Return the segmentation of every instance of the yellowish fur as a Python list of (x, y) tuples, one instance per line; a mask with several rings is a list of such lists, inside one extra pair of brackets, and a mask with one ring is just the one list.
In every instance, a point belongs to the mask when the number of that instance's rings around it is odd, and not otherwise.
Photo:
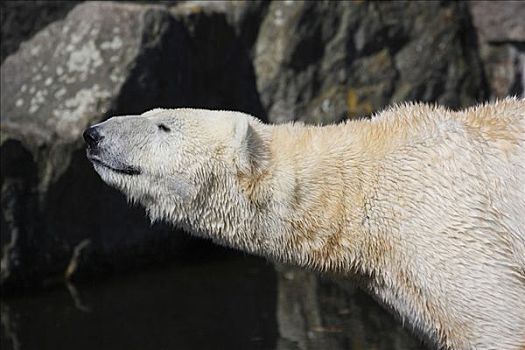
[[(276, 260), (359, 280), (368, 291), (435, 347), (457, 349), (522, 349), (525, 342), (525, 100), (509, 99), (456, 112), (422, 104), (409, 104), (393, 107), (370, 119), (320, 127), (299, 124), (263, 125), (254, 118), (237, 112), (184, 109), (151, 111), (141, 116), (111, 120), (100, 125), (107, 143), (129, 142), (148, 146), (130, 147), (124, 157), (127, 162), (141, 167), (142, 175), (134, 176), (117, 174), (99, 166), (94, 166), (105, 181), (119, 188), (131, 198), (142, 203), (152, 217), (168, 220), (194, 234), (209, 237), (221, 244), (235, 247)], [(177, 126), (180, 131), (165, 142), (165, 148), (151, 148), (159, 136), (139, 136), (142, 130), (159, 121)], [(133, 132), (126, 133), (126, 123), (133, 124)]]

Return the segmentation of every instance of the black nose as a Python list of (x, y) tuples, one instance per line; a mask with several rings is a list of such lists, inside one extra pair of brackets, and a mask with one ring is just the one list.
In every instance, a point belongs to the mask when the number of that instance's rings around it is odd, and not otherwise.
[(83, 137), (85, 141), (90, 148), (96, 148), (97, 144), (103, 139), (103, 137), (98, 129), (99, 128), (94, 126), (85, 130), (83, 134)]

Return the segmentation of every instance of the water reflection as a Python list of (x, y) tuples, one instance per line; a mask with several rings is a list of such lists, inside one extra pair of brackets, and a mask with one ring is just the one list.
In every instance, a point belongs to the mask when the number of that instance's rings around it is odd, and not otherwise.
[(33, 296), (10, 298), (1, 302), (2, 349), (117, 349), (275, 349), (277, 333), (276, 316), (276, 278), (273, 266), (258, 258), (237, 256), (199, 264), (183, 265), (178, 264), (167, 268), (112, 279), (92, 285), (72, 285)]
[(396, 320), (368, 296), (347, 281), (333, 280), (287, 266), (277, 265), (277, 270), (263, 259), (248, 256), (226, 254), (184, 264), (177, 263), (168, 267), (120, 276), (93, 284), (70, 284), (35, 295), (9, 298), (1, 302), (1, 350), (20, 349), (101, 349), (237, 349), (306, 350), (331, 349), (421, 350), (426, 348), (406, 332)]

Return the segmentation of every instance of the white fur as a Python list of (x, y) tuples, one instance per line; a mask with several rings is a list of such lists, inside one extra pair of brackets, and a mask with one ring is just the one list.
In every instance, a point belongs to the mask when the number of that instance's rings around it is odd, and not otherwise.
[[(508, 99), (459, 112), (416, 104), (394, 107), (379, 114), (371, 120), (352, 121), (336, 126), (318, 127), (290, 124), (276, 126), (264, 125), (252, 117), (238, 112), (185, 109), (154, 110), (139, 116), (111, 119), (99, 126), (104, 136), (102, 157), (109, 163), (140, 167), (142, 174), (133, 176), (125, 175), (94, 164), (103, 180), (121, 190), (133, 200), (143, 204), (152, 218), (166, 220), (196, 235), (208, 237), (219, 243), (285, 262), (355, 278), (382, 303), (397, 314), (419, 334), (437, 347), (459, 349), (524, 349), (525, 343), (525, 100)], [(157, 130), (157, 123), (164, 123), (172, 129), (168, 133)]]

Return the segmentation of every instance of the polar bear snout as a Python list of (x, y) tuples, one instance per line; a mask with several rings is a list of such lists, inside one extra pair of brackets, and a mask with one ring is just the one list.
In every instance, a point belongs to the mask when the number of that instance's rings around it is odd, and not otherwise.
[(83, 137), (88, 147), (92, 149), (96, 149), (99, 143), (104, 137), (101, 133), (99, 127), (95, 126), (92, 126), (85, 130), (83, 134)]
[(129, 175), (137, 175), (141, 173), (141, 171), (138, 167), (128, 164), (127, 158), (119, 149), (118, 142), (110, 142), (108, 143), (105, 135), (108, 135), (110, 140), (119, 138), (111, 134), (111, 127), (108, 131), (107, 124), (101, 123), (90, 127), (84, 131), (83, 136), (87, 146), (86, 154), (88, 159), (94, 166), (96, 171), (100, 174), (109, 170), (114, 173)]

